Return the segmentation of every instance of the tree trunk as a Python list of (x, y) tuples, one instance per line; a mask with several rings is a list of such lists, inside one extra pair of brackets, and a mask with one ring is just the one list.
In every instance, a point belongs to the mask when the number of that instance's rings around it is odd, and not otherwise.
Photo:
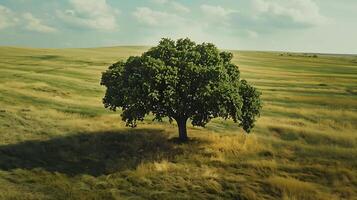
[(179, 140), (183, 142), (188, 140), (187, 131), (186, 125), (187, 119), (180, 119), (175, 121), (177, 121), (177, 122), (179, 133)]

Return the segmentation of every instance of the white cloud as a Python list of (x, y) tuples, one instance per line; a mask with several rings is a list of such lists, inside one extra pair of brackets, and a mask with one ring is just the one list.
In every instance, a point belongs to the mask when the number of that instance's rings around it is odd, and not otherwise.
[[(23, 25), (24, 28), (31, 31), (42, 32), (47, 33), (56, 31), (56, 29), (47, 25), (43, 24), (41, 20), (35, 17), (30, 13), (19, 14), (15, 14), (13, 11), (8, 8), (1, 5), (0, 6), (0, 29), (4, 29), (11, 26), (18, 26)], [(19, 16), (19, 18), (16, 17)]]
[(238, 11), (230, 9), (223, 8), (222, 6), (216, 5), (218, 6), (212, 5), (210, 5), (204, 4), (200, 6), (201, 12), (203, 13), (201, 21), (202, 26), (204, 26), (207, 28), (213, 28), (216, 32), (219, 29), (223, 30), (224, 29), (227, 31), (231, 29), (232, 22), (232, 18), (234, 13), (238, 13)]
[(183, 22), (183, 18), (180, 17), (174, 14), (170, 14), (170, 13), (152, 10), (151, 8), (145, 7), (138, 7), (133, 13), (134, 17), (140, 22), (147, 25), (152, 26), (171, 26), (175, 25), (180, 24)]
[(56, 32), (57, 30), (54, 28), (49, 26), (42, 23), (41, 20), (35, 17), (30, 13), (26, 13), (22, 15), (26, 23), (25, 28), (28, 30), (39, 32), (48, 33), (52, 32)]
[(177, 2), (173, 1), (172, 3), (171, 1), (171, 5), (176, 11), (185, 13), (190, 12), (190, 9), (187, 7)]
[(118, 10), (114, 9), (107, 4), (106, 0), (70, 0), (70, 5), (71, 3), (72, 8), (64, 11), (57, 11), (57, 16), (67, 23), (76, 26), (99, 30), (112, 31), (118, 28), (116, 20), (116, 17), (119, 12)]
[(151, 0), (155, 3), (160, 4), (164, 4), (168, 2), (168, 0)]
[(327, 18), (320, 14), (319, 6), (312, 0), (292, 0), (288, 1), (278, 0), (253, 0), (253, 6), (259, 18), (261, 15), (263, 18), (270, 17), (276, 17), (287, 18), (291, 20), (292, 22), (307, 25), (318, 25), (323, 24), (327, 22)]
[(176, 11), (183, 13), (187, 13), (190, 12), (190, 9), (182, 4), (176, 1), (172, 0), (152, 0), (154, 3), (162, 5), (168, 5)]
[(216, 6), (203, 4), (200, 7), (203, 13), (207, 16), (209, 16), (213, 18), (217, 18), (217, 17), (221, 18), (225, 18), (229, 17), (230, 14), (237, 12), (237, 11), (229, 9), (226, 9), (220, 6)]
[(8, 8), (4, 6), (0, 5), (0, 30), (12, 26), (16, 24), (18, 20), (14, 15), (14, 13)]

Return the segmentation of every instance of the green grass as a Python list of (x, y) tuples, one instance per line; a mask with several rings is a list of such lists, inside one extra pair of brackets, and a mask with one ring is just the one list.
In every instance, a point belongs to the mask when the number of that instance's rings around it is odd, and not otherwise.
[(111, 63), (129, 56), (140, 54), (148, 48), (131, 46), (85, 49), (41, 49), (0, 47), (0, 199), (323, 199), (357, 199), (357, 69), (356, 56), (340, 55), (328, 55), (295, 53), (234, 51), (234, 62), (239, 65), (242, 77), (257, 86), (263, 93), (263, 112), (253, 132), (247, 136), (234, 122), (215, 119), (205, 128), (189, 126), (190, 143), (178, 144), (175, 139), (177, 132), (175, 124), (152, 122), (150, 116), (136, 129), (126, 128), (118, 114), (104, 109), (101, 100), (105, 89), (99, 85), (101, 74)]

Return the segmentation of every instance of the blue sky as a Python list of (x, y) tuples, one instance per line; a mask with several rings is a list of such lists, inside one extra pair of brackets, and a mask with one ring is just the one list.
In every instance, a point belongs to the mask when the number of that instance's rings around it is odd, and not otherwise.
[(108, 0), (0, 0), (0, 45), (62, 48), (130, 45), (154, 45), (163, 37), (177, 38), (188, 37), (198, 42), (214, 42), (219, 48), (229, 49), (252, 50), (270, 50), (316, 52), (337, 53), (357, 53), (357, 0), (214, 0)]

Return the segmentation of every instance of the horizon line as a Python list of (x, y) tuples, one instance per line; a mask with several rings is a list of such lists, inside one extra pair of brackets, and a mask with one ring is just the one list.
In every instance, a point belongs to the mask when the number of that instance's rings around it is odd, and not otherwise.
[[(304, 54), (309, 54), (328, 55), (332, 55), (351, 56), (357, 56), (357, 53), (347, 53), (327, 52), (310, 51), (290, 50), (266, 50), (250, 49), (252, 50), (246, 49), (232, 49), (220, 48), (216, 47), (220, 50), (225, 51), (231, 51), (252, 52), (264, 52), (279, 53), (283, 53)], [(144, 45), (132, 44), (134, 45), (129, 44), (125, 44), (126, 45), (101, 46), (91, 47), (37, 47), (22, 45), (24, 46), (6, 45), (0, 45), (0, 48), (8, 48), (37, 49), (54, 49), (52, 50), (58, 49), (62, 50), (69, 49), (91, 49), (110, 48), (131, 47), (143, 47), (150, 48), (156, 46), (154, 45)]]

